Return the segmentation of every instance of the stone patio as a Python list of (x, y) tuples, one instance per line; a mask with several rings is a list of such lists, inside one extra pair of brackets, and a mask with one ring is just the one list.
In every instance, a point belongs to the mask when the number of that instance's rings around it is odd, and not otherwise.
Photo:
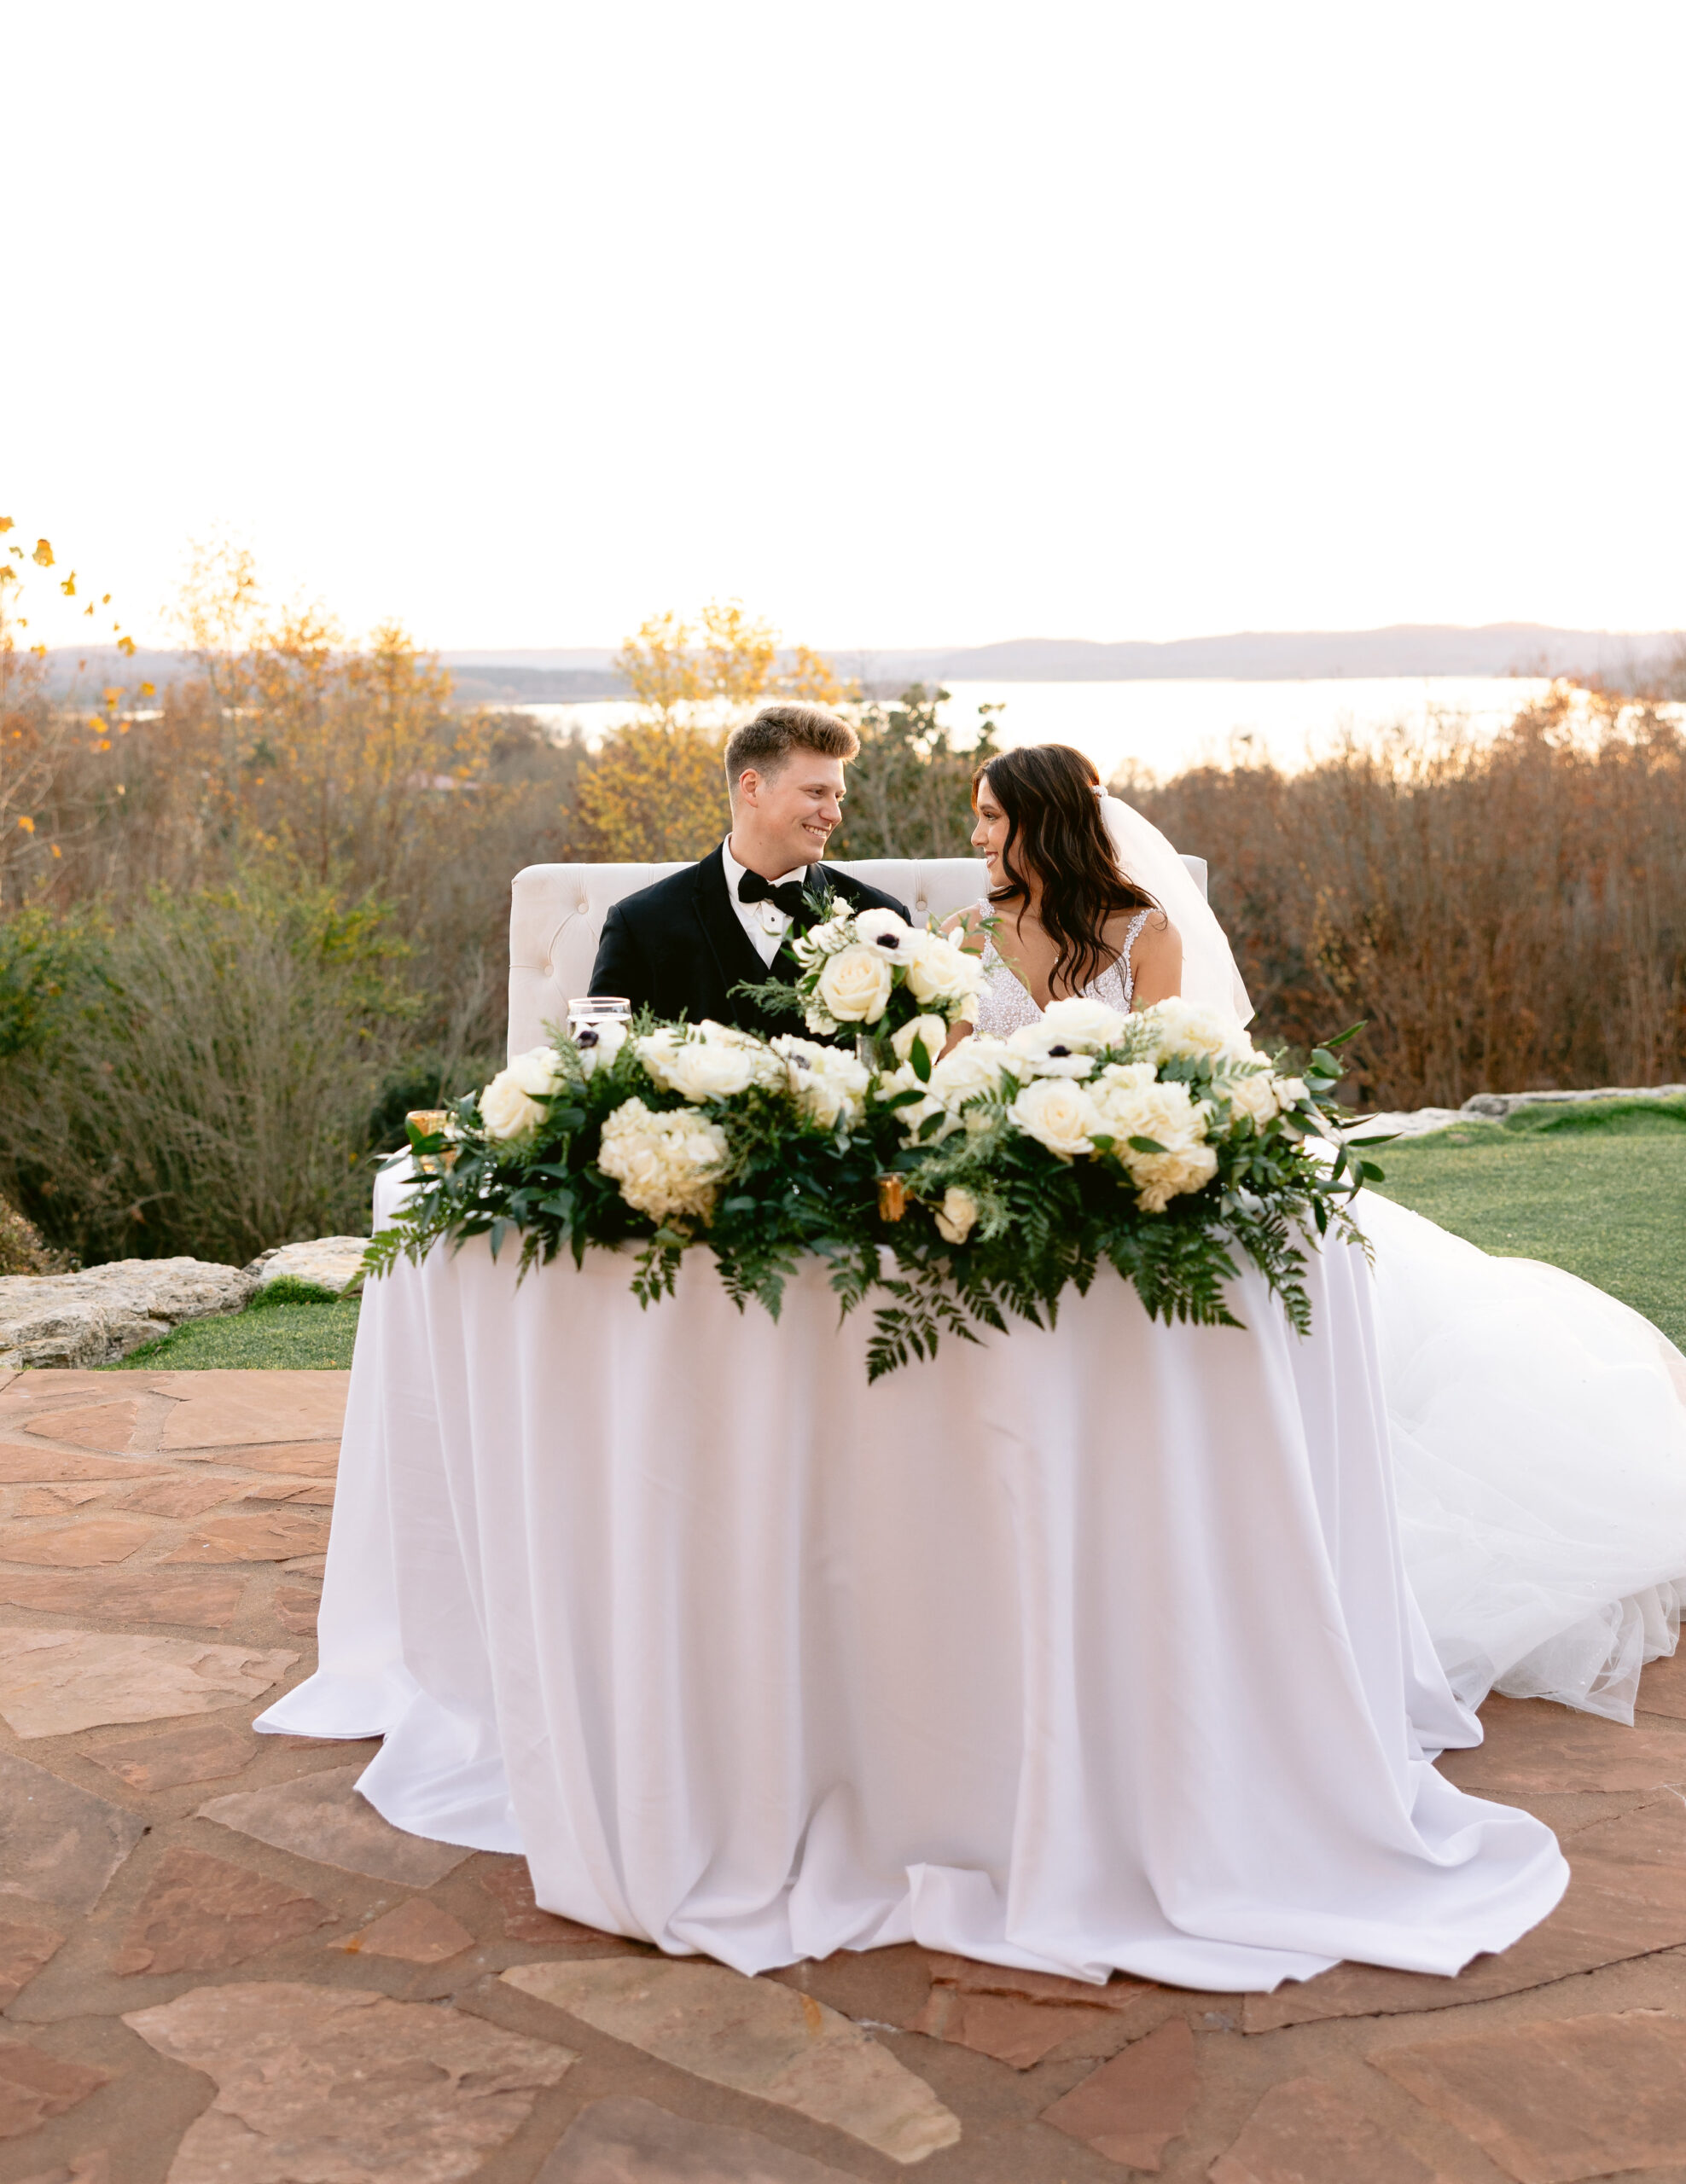
[(1636, 1731), (1540, 1704), (1491, 1703), (1486, 1746), (1447, 1763), (1462, 1786), (1535, 1811), (1559, 1830), (1574, 1871), (1569, 1896), (1546, 1926), (1451, 1982), (1350, 1966), (1270, 1996), (1195, 1994), (1118, 1978), (1102, 1989), (897, 1947), (747, 1980), (702, 1960), (677, 1960), (538, 1910), (520, 1861), (427, 1844), (389, 1828), (354, 1792), (371, 1746), (256, 1737), (252, 1716), (308, 1671), (346, 1375), (329, 1373), (99, 1374), (64, 1370), (0, 1377), (0, 2184), (828, 2184), (917, 2172), (933, 2184), (1088, 2184), (1137, 2172), (1225, 2184), (1555, 2184), (1619, 2175), (1686, 2183), (1686, 1657), (1646, 1671)]

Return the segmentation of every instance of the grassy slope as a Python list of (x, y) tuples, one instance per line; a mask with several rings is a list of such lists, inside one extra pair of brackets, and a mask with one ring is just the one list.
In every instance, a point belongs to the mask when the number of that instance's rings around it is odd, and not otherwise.
[(289, 1281), (285, 1297), (270, 1298), (239, 1314), (210, 1317), (186, 1323), (104, 1369), (349, 1368), (359, 1310), (358, 1299), (334, 1299)]
[(1612, 1101), (1522, 1110), (1501, 1124), (1474, 1122), (1384, 1147), (1378, 1156), (1387, 1174), (1381, 1192), (1491, 1252), (1547, 1260), (1608, 1291), (1643, 1313), (1677, 1343), (1686, 1346), (1686, 1101)]

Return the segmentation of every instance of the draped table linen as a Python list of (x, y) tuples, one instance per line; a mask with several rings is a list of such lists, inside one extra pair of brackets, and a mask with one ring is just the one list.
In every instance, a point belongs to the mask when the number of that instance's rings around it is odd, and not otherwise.
[[(259, 1719), (275, 1732), (386, 1739), (358, 1786), (390, 1822), (418, 1835), (527, 1857), (538, 1904), (587, 1925), (755, 1970), (908, 1939), (983, 1960), (1102, 1981), (1113, 1968), (1186, 1987), (1259, 1990), (1349, 1958), (1443, 1974), (1514, 1940), (1554, 1907), (1567, 1876), (1552, 1834), (1529, 1815), (1463, 1795), (1433, 1770), (1433, 1754), (1480, 1738), (1441, 1672), (1404, 1576), (1364, 1258), (1342, 1244), (1311, 1255), (1313, 1333), (1297, 1338), (1256, 1275), (1232, 1286), (1241, 1329), (1156, 1325), (1110, 1269), (1047, 1331), (1021, 1324), (867, 1385), (868, 1311), (842, 1321), (820, 1264), (806, 1262), (776, 1323), (755, 1304), (738, 1313), (705, 1253), (688, 1254), (673, 1299), (640, 1310), (626, 1254), (597, 1251), (528, 1275), (477, 1240), (369, 1284), (358, 1336), (320, 1623), (320, 1669)], [(381, 1178), (377, 1218), (404, 1186), (402, 1168)]]

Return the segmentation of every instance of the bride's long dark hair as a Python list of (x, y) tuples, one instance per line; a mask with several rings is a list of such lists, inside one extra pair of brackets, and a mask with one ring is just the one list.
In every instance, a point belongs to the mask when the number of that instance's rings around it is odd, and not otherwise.
[(1037, 915), (1058, 950), (1053, 977), (1077, 994), (1113, 961), (1115, 951), (1107, 945), (1106, 925), (1118, 912), (1160, 906), (1123, 871), (1100, 811), (1098, 772), (1085, 755), (1068, 746), (1049, 744), (1021, 747), (991, 757), (974, 771), (971, 801), (976, 810), (979, 786), (985, 779), (1009, 822), (1009, 834), (1001, 860), (1005, 879), (990, 894), (991, 904), (1031, 903), (1032, 879), (1041, 886)]

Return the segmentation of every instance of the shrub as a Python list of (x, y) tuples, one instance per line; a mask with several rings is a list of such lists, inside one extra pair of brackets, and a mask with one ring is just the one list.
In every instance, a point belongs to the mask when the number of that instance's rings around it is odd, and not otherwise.
[(365, 1227), (369, 1182), (363, 1160), (369, 1107), (391, 1065), (407, 1001), (392, 977), (380, 922), (367, 910), (347, 916), (322, 893), (253, 890), (151, 898), (124, 926), (83, 941), (67, 994), (49, 1035), (0, 1064), (0, 1185), (52, 1243), (91, 1263), (116, 1257), (188, 1254), (239, 1264), (273, 1244)]
[(1177, 844), (1210, 860), (1212, 907), (1229, 932), (1265, 1034), (1305, 1047), (1362, 1017), (1369, 1028), (1348, 1051), (1358, 1097), (1384, 1108), (1458, 1103), (1475, 1092), (1661, 1083), (1686, 1079), (1686, 735), (1652, 706), (1596, 702), (1589, 724), (1584, 703), (1561, 687), (1487, 746), (1456, 735), (1434, 746), (1352, 747), (1294, 776), (1264, 767), (1196, 770), (1160, 787), (1119, 785)]

